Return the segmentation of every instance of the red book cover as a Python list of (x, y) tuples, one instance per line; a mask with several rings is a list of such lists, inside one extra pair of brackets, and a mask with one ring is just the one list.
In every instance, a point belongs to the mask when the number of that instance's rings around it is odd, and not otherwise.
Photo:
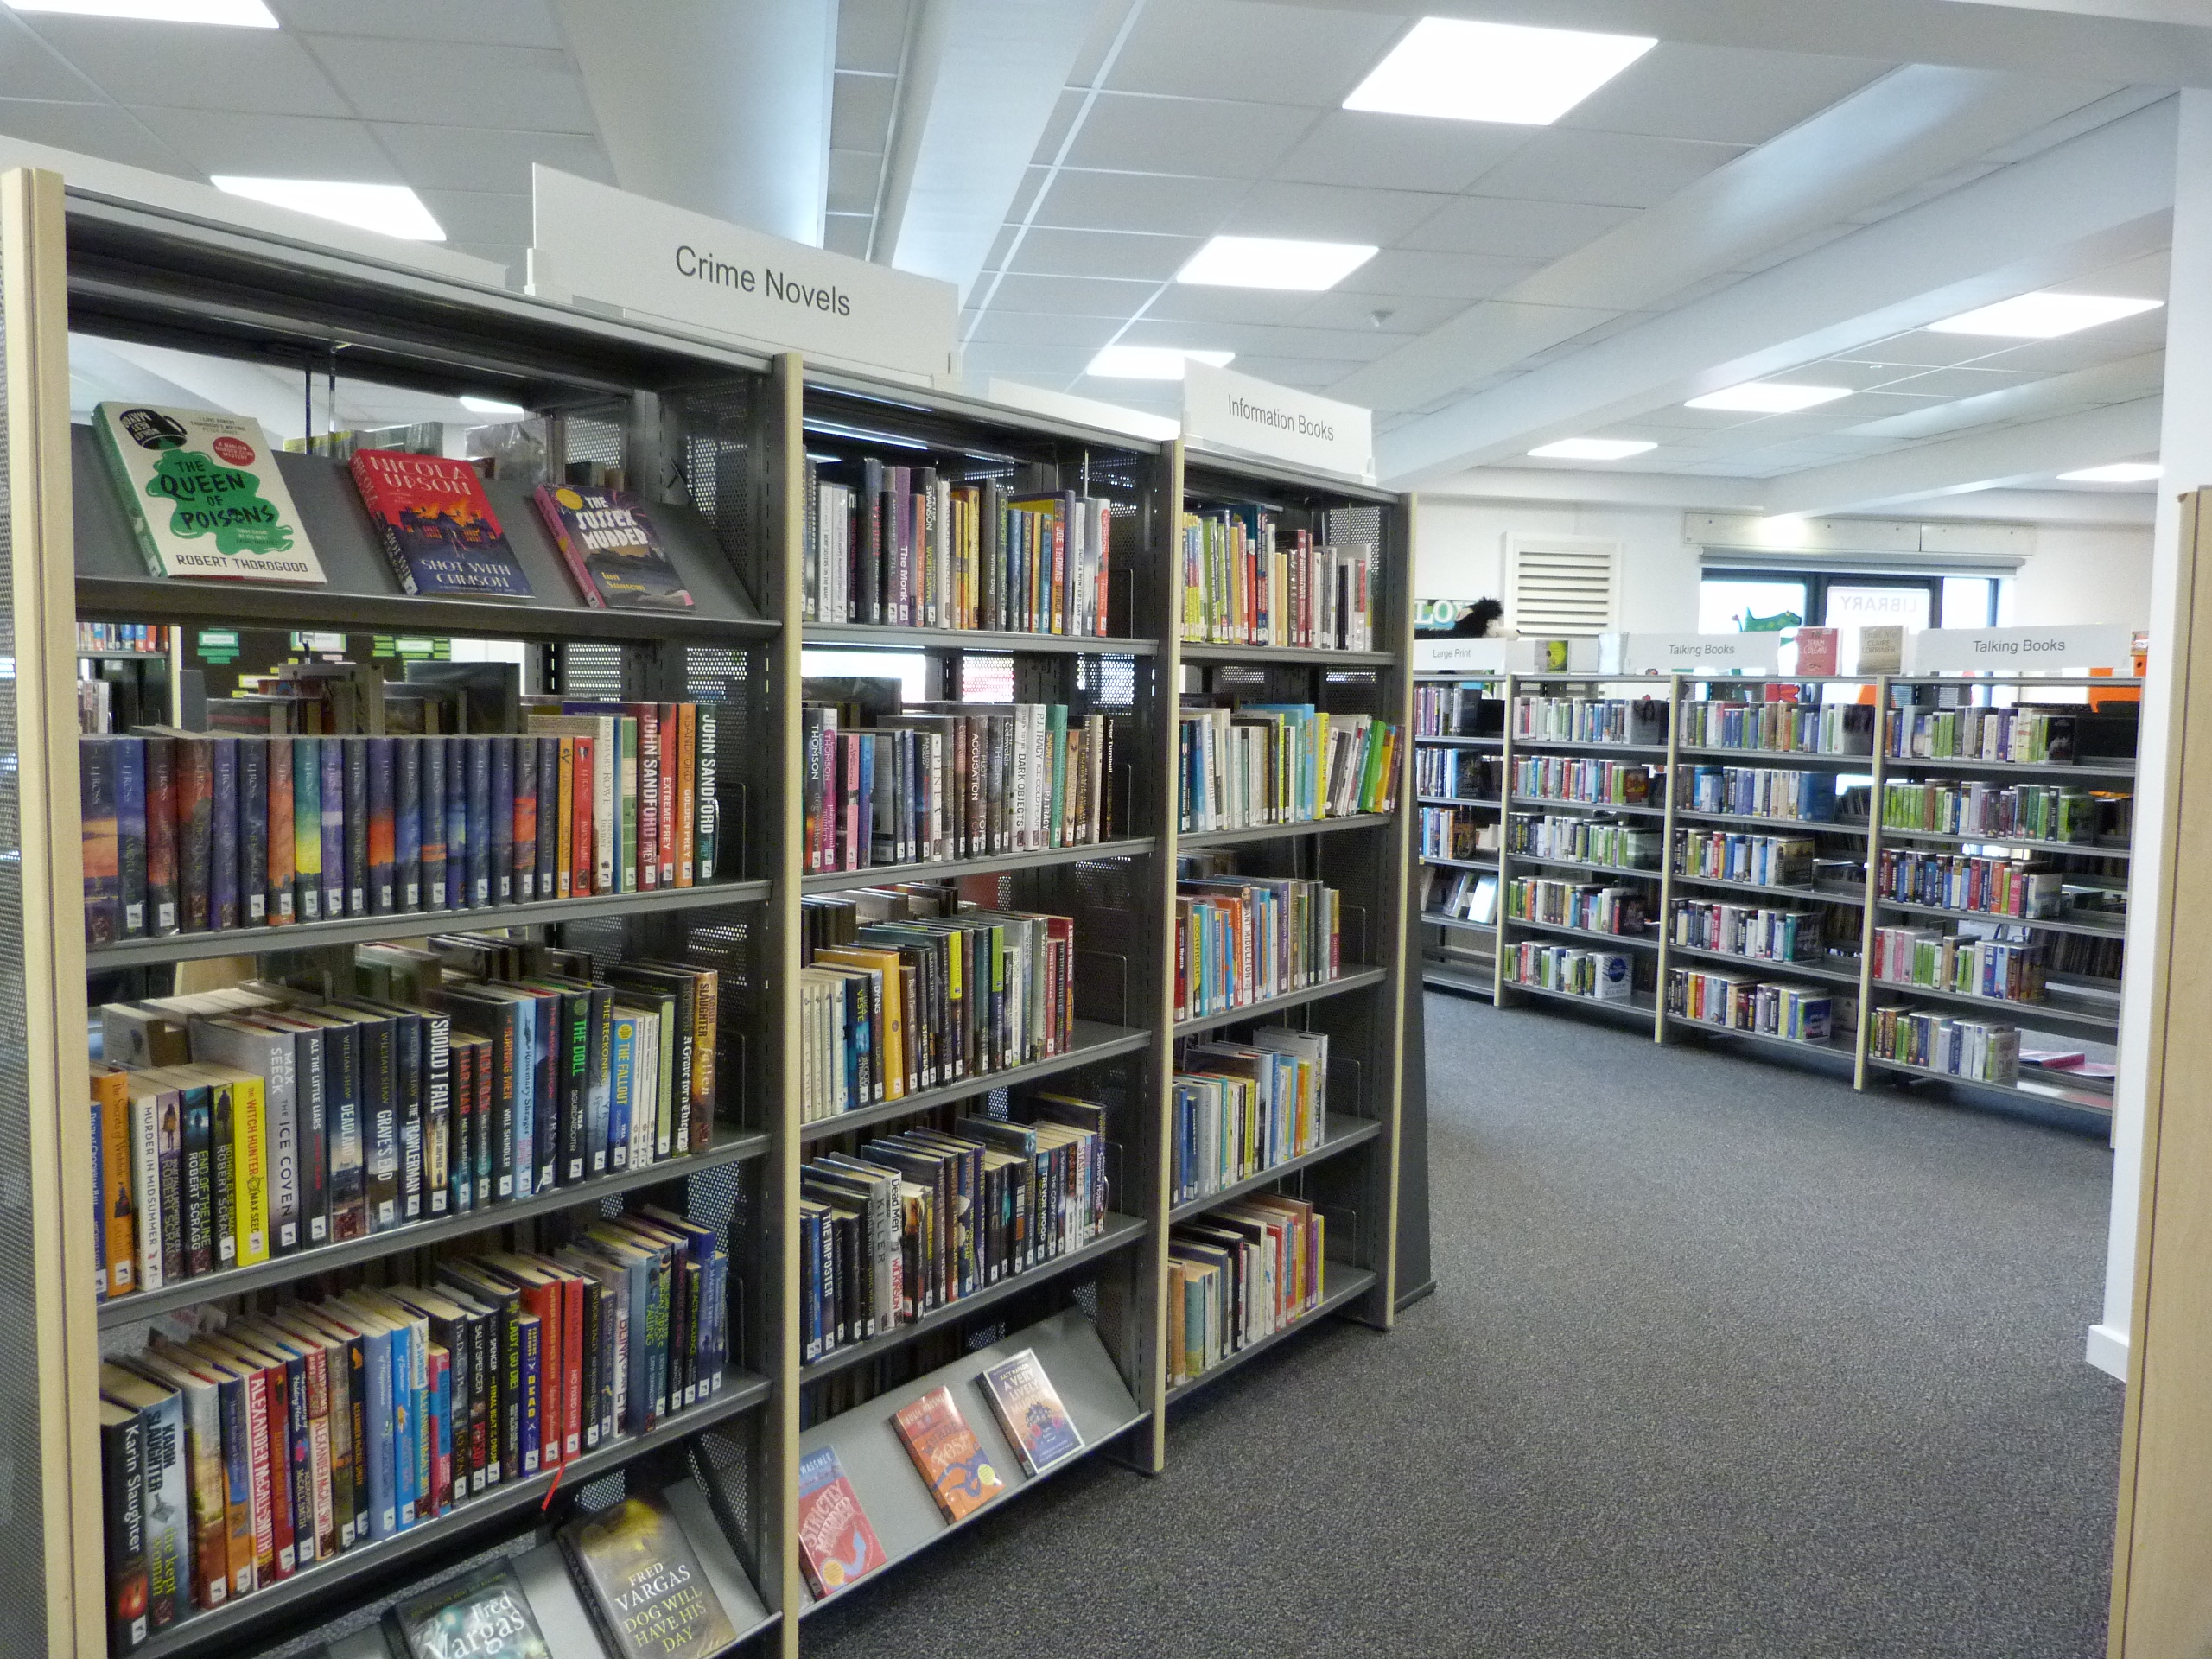
[(963, 1520), (1004, 1490), (1004, 1481), (993, 1467), (971, 1427), (966, 1423), (949, 1389), (939, 1386), (893, 1414), (893, 1427), (947, 1522)]
[(351, 473), (378, 531), (395, 576), (410, 595), (529, 599), (533, 591), (473, 466), (464, 461), (383, 450), (362, 450), (352, 457)]
[(553, 897), (553, 893), (537, 892), (538, 803), (538, 770), (536, 760), (537, 737), (528, 736), (517, 744), (517, 763), (514, 769), (512, 838), (515, 892), (518, 902)]
[(594, 891), (595, 854), (594, 840), (593, 779), (594, 764), (594, 739), (578, 734), (572, 739), (572, 815), (570, 886), (572, 896), (589, 896)]
[(1834, 628), (1800, 627), (1796, 632), (1797, 673), (1809, 677), (1829, 677), (1838, 673), (1839, 649), (1839, 631)]
[[(266, 916), (270, 925), (289, 925), (296, 919), (294, 906), (295, 861), (295, 804), (292, 740), (285, 736), (270, 740), (268, 770)], [(153, 861), (149, 836), (149, 869)]]
[(658, 705), (657, 733), (659, 784), (658, 793), (658, 855), (659, 865), (659, 885), (664, 888), (677, 885), (677, 829), (679, 804), (678, 775), (680, 738), (678, 706), (673, 702)]
[(798, 1538), (804, 1574), (817, 1601), (823, 1599), (886, 1564), (887, 1559), (843, 1470), (834, 1446), (825, 1445), (802, 1456), (799, 1469)]

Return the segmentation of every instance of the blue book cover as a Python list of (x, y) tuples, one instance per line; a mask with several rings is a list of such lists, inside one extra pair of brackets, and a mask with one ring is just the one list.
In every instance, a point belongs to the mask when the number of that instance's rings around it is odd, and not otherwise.
[(537, 1165), (536, 1144), (537, 1082), (539, 1075), (537, 1002), (528, 995), (513, 998), (517, 1012), (512, 1158), (516, 1198), (528, 1197), (534, 1191)]
[(556, 1053), (562, 1039), (563, 997), (532, 997), (534, 1025), (531, 1053), (535, 1070), (532, 1149), (537, 1172), (534, 1191), (547, 1192), (556, 1185), (563, 1109), (562, 1093), (556, 1076)]
[(370, 914), (393, 914), (398, 907), (396, 887), (397, 825), (396, 819), (397, 760), (394, 746), (399, 741), (388, 737), (365, 738), (367, 779), (367, 893)]
[(404, 1321), (393, 1320), (391, 1340), (393, 1496), (398, 1530), (406, 1530), (416, 1523), (416, 1443), (419, 1419), (416, 1416), (416, 1396), (412, 1329)]
[(402, 914), (422, 911), (424, 873), (424, 844), (422, 814), (424, 744), (419, 738), (394, 738), (393, 849), (395, 906)]
[(477, 908), (492, 903), (491, 813), (492, 794), (492, 741), (485, 737), (466, 739), (466, 827), (467, 904)]
[(504, 905), (515, 901), (514, 879), (514, 796), (515, 791), (514, 740), (496, 734), (483, 741), (488, 751), (489, 777), (486, 814), (488, 880), (487, 890), (492, 903)]
[(121, 938), (144, 938), (149, 931), (148, 874), (147, 768), (146, 742), (143, 738), (124, 736), (109, 740), (113, 745), (118, 855), (121, 913)]
[(350, 735), (341, 739), (344, 771), (343, 812), (346, 853), (345, 884), (347, 898), (347, 915), (357, 917), (369, 915), (371, 807), (368, 738)]
[[(428, 1397), (428, 1414), (429, 1456), (433, 1470), (453, 1468), (452, 1415), (452, 1371), (449, 1359), (437, 1367)], [(436, 1509), (441, 1515), (451, 1507), (450, 1484), (446, 1486), (446, 1502)], [(435, 1496), (437, 1489), (434, 1475), (431, 1491)]]
[(859, 868), (866, 868), (880, 861), (874, 855), (875, 849), (873, 828), (874, 821), (874, 799), (876, 742), (865, 734), (857, 746), (859, 766), (857, 809), (860, 829), (857, 839)]
[(1027, 1471), (1033, 1477), (1080, 1451), (1084, 1442), (1033, 1350), (1026, 1350), (984, 1370), (979, 1379), (1006, 1434)]
[[(201, 1354), (191, 1363), (215, 1377), (220, 1426), (222, 1478), (226, 1509), (234, 1532), (239, 1524), (236, 1517), (250, 1514), (252, 1491), (251, 1458), (246, 1383), (238, 1370)], [(241, 1567), (232, 1556), (232, 1593), (243, 1597), (254, 1588), (254, 1574), (250, 1559)], [(251, 1556), (251, 1522), (245, 1522), (246, 1555)]]
[(536, 894), (540, 900), (556, 897), (559, 830), (559, 763), (560, 739), (554, 735), (524, 740), (526, 744), (534, 742), (536, 750), (537, 819), (535, 844)]
[(372, 1319), (353, 1321), (365, 1333), (364, 1355), (367, 1394), (366, 1422), (370, 1442), (365, 1449), (370, 1502), (370, 1537), (379, 1540), (388, 1538), (399, 1530), (396, 1456), (398, 1421), (395, 1395), (391, 1332)]
[(345, 756), (342, 740), (332, 736), (320, 739), (321, 882), (322, 918), (337, 919), (346, 915)]
[(209, 884), (209, 927), (217, 931), (241, 926), (239, 841), (238, 739), (230, 734), (213, 738), (212, 848)]
[(309, 736), (291, 740), (293, 772), (295, 914), (304, 923), (322, 920), (321, 869), (321, 739)]
[(637, 1025), (634, 1016), (616, 1010), (613, 1020), (609, 1110), (607, 1126), (610, 1166), (617, 1170), (628, 1168), (635, 1079)]
[(469, 842), (467, 804), (467, 754), (472, 744), (466, 737), (448, 736), (443, 740), (445, 753), (445, 850), (447, 908), (467, 909), (471, 904), (468, 883)]
[[(271, 752), (269, 739), (249, 734), (237, 739), (238, 784), (238, 868), (243, 924), (258, 926), (268, 920), (269, 822), (269, 771)], [(127, 830), (125, 844), (126, 894), (130, 873)]]
[(443, 736), (431, 736), (416, 740), (421, 773), (419, 820), (422, 893), (420, 908), (427, 912), (448, 907), (446, 865), (447, 827), (444, 804), (447, 793), (447, 743)]
[(520, 1437), (521, 1466), (524, 1474), (536, 1473), (540, 1469), (541, 1391), (543, 1364), (541, 1322), (536, 1314), (523, 1314), (517, 1327), (520, 1345)]

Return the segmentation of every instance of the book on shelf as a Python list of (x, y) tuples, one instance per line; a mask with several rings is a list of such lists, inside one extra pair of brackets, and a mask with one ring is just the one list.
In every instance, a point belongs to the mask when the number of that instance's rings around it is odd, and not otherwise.
[(527, 1595), (511, 1563), (501, 1561), (472, 1570), (459, 1579), (394, 1605), (385, 1612), (385, 1623), (409, 1659), (552, 1659), (552, 1652)]
[(1840, 672), (1840, 629), (1801, 626), (1796, 632), (1796, 673), (1808, 677), (1829, 677)]
[(887, 1559), (833, 1446), (825, 1444), (801, 1456), (798, 1470), (798, 1505), (795, 1530), (803, 1572), (812, 1596), (818, 1601), (829, 1598), (886, 1564)]
[(1837, 774), (1830, 771), (1726, 766), (1700, 766), (1683, 769), (1680, 804), (1699, 812), (1824, 823), (1851, 821), (1844, 808), (1844, 795), (1862, 793), (1840, 788)]
[(1721, 748), (1766, 753), (1808, 753), (1846, 756), (1872, 755), (1876, 711), (1870, 704), (1765, 700), (1756, 702), (1716, 699), (1687, 701), (1680, 706), (1681, 745), (1688, 748)]
[(264, 433), (251, 417), (202, 410), (103, 402), (94, 408), (92, 424), (149, 572), (155, 575), (321, 584), (326, 578)]
[(739, 1635), (710, 1585), (691, 1541), (663, 1497), (652, 1493), (631, 1497), (563, 1529), (559, 1539), (571, 1569), (586, 1589), (585, 1605), (612, 1659), (715, 1659)]
[(1173, 1227), (1169, 1237), (1167, 1317), (1164, 1338), (1170, 1388), (1185, 1385), (1245, 1348), (1287, 1327), (1319, 1305), (1325, 1296), (1325, 1218), (1310, 1202), (1265, 1192), (1209, 1211), (1203, 1216)]
[(1171, 1203), (1180, 1205), (1211, 1194), (1320, 1148), (1325, 1128), (1329, 1037), (1325, 1034), (1269, 1027), (1252, 1032), (1247, 1043), (1188, 1042), (1180, 1046), (1179, 1068), (1171, 1079), (1172, 1119), (1169, 1153)]
[(1306, 529), (1285, 529), (1264, 509), (1235, 508), (1184, 513), (1180, 546), (1181, 638), (1190, 642), (1359, 651), (1376, 649), (1380, 582), (1376, 552), (1372, 543), (1318, 543)]
[(1666, 1007), (1669, 1014), (1721, 1028), (1747, 1031), (1816, 1045), (1828, 1042), (1838, 1024), (1838, 1000), (1828, 994), (1798, 986), (1760, 981), (1746, 974), (1669, 966), (1666, 988)]
[(493, 508), (477, 468), (465, 461), (390, 450), (360, 449), (351, 455), (349, 468), (397, 582), (410, 595), (526, 600), (533, 596), (531, 583)]
[(1503, 736), (1505, 722), (1505, 703), (1482, 685), (1417, 684), (1414, 689), (1414, 734), (1417, 737), (1441, 737)]
[(646, 505), (639, 496), (621, 489), (567, 484), (537, 486), (532, 498), (585, 602), (594, 608), (666, 610), (691, 608), (696, 602), (661, 541)]
[(1310, 704), (1244, 704), (1231, 707), (1184, 708), (1178, 713), (1179, 827), (1185, 832), (1259, 826), (1389, 811), (1395, 807), (1399, 732), (1391, 723), (1363, 715), (1332, 715)]
[(1179, 879), (1175, 899), (1175, 1014), (1179, 1020), (1221, 1014), (1336, 978), (1341, 974), (1340, 893), (1318, 881), (1229, 874)]
[(1427, 912), (1489, 926), (1496, 922), (1498, 876), (1491, 873), (1432, 867), (1428, 873), (1428, 882), (1422, 906)]
[(1566, 880), (1545, 877), (1513, 876), (1504, 884), (1504, 914), (1510, 919), (1629, 936), (1643, 936), (1649, 929), (1648, 893), (1643, 887)]
[(1803, 887), (1816, 880), (1818, 843), (1810, 837), (1697, 829), (1677, 829), (1675, 834), (1674, 873), (1760, 886)]
[(99, 1410), (104, 1493), (103, 1515), (110, 1654), (128, 1654), (143, 1646), (151, 1632), (151, 1597), (147, 1563), (143, 1427), (139, 1411), (103, 1397)]
[(1034, 1350), (1027, 1349), (983, 1369), (978, 1378), (986, 1399), (1026, 1472), (1033, 1478), (1074, 1456), (1085, 1443)]
[(1554, 754), (1516, 755), (1512, 763), (1511, 792), (1515, 797), (1594, 804), (1658, 804), (1662, 798), (1666, 778), (1665, 768), (1611, 760)]
[(1891, 829), (2087, 845), (2103, 834), (2113, 834), (2124, 847), (2132, 830), (2132, 803), (2125, 798), (2099, 795), (2085, 789), (2036, 785), (2000, 785), (1982, 782), (1904, 781), (1885, 779), (1882, 800), (1882, 823)]
[(1551, 742), (1574, 742), (1598, 745), (1664, 746), (1668, 741), (1669, 703), (1662, 697), (1605, 698), (1521, 694), (1513, 697), (1510, 715), (1512, 734), (1517, 739)]
[(1503, 765), (1501, 757), (1463, 749), (1417, 747), (1415, 751), (1415, 791), (1418, 795), (1495, 801), (1503, 794)]
[(974, 1512), (1006, 1489), (1004, 1481), (989, 1463), (987, 1454), (948, 1388), (938, 1387), (919, 1396), (892, 1414), (893, 1427), (947, 1523), (957, 1522)]
[(1506, 982), (1599, 1001), (1630, 1001), (1635, 994), (1635, 965), (1629, 953), (1529, 941), (1516, 941), (1503, 944), (1500, 954), (1502, 975)]
[(2022, 1058), (2019, 1030), (2012, 1026), (1900, 1007), (1874, 1008), (1869, 1023), (1868, 1053), (1872, 1057), (1942, 1074), (2003, 1085), (2016, 1084)]

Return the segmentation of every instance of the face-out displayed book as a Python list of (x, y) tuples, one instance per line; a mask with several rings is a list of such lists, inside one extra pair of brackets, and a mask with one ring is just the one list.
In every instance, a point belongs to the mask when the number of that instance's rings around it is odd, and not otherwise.
[(551, 1652), (522, 1586), (511, 1567), (503, 1560), (390, 1608), (385, 1615), (388, 1629), (408, 1659), (551, 1659)]
[(104, 402), (94, 411), (93, 425), (151, 575), (321, 584), (326, 579), (262, 429), (255, 419), (216, 412)]
[(988, 1460), (987, 1455), (948, 1389), (939, 1386), (893, 1414), (893, 1425), (947, 1522), (961, 1521), (1005, 1490), (1004, 1482)]
[(677, 609), (692, 607), (694, 600), (663, 547), (642, 499), (628, 491), (566, 484), (538, 486), (533, 499), (586, 603), (597, 609)]
[(401, 587), (410, 595), (528, 600), (532, 588), (505, 533), (474, 467), (466, 461), (386, 450), (360, 450), (349, 461), (352, 476), (375, 524), (389, 562)]
[(804, 1456), (800, 1461), (798, 1535), (802, 1570), (815, 1599), (825, 1599), (886, 1564), (887, 1559), (832, 1446), (824, 1446)]
[(737, 1634), (707, 1580), (684, 1529), (658, 1493), (632, 1497), (563, 1530), (561, 1541), (575, 1573), (588, 1592), (586, 1606), (613, 1659), (709, 1659), (735, 1641)]
[(979, 1380), (998, 1420), (1027, 1472), (1033, 1477), (1072, 1456), (1084, 1446), (1084, 1440), (1033, 1350), (1025, 1350), (983, 1370)]

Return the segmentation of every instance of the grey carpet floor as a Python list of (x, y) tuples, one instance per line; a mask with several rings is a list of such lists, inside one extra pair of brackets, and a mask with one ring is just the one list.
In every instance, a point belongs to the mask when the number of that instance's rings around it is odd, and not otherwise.
[(809, 1624), (809, 1651), (836, 1659), (1027, 1659), (1081, 1654), (1230, 1659), (1360, 1654), (1543, 1659), (2093, 1659), (2102, 1649), (2121, 1390), (2081, 1358), (2100, 1295), (2110, 1156), (2100, 1142), (2058, 1130), (1842, 1084), (1718, 1050), (1666, 1049), (1611, 1026), (1431, 996), (1428, 1025), (1436, 1294), (1409, 1309), (1389, 1337), (1338, 1324), (1302, 1335), (1198, 1398), (1170, 1425), (1168, 1472), (1151, 1480), (1094, 1460)]

